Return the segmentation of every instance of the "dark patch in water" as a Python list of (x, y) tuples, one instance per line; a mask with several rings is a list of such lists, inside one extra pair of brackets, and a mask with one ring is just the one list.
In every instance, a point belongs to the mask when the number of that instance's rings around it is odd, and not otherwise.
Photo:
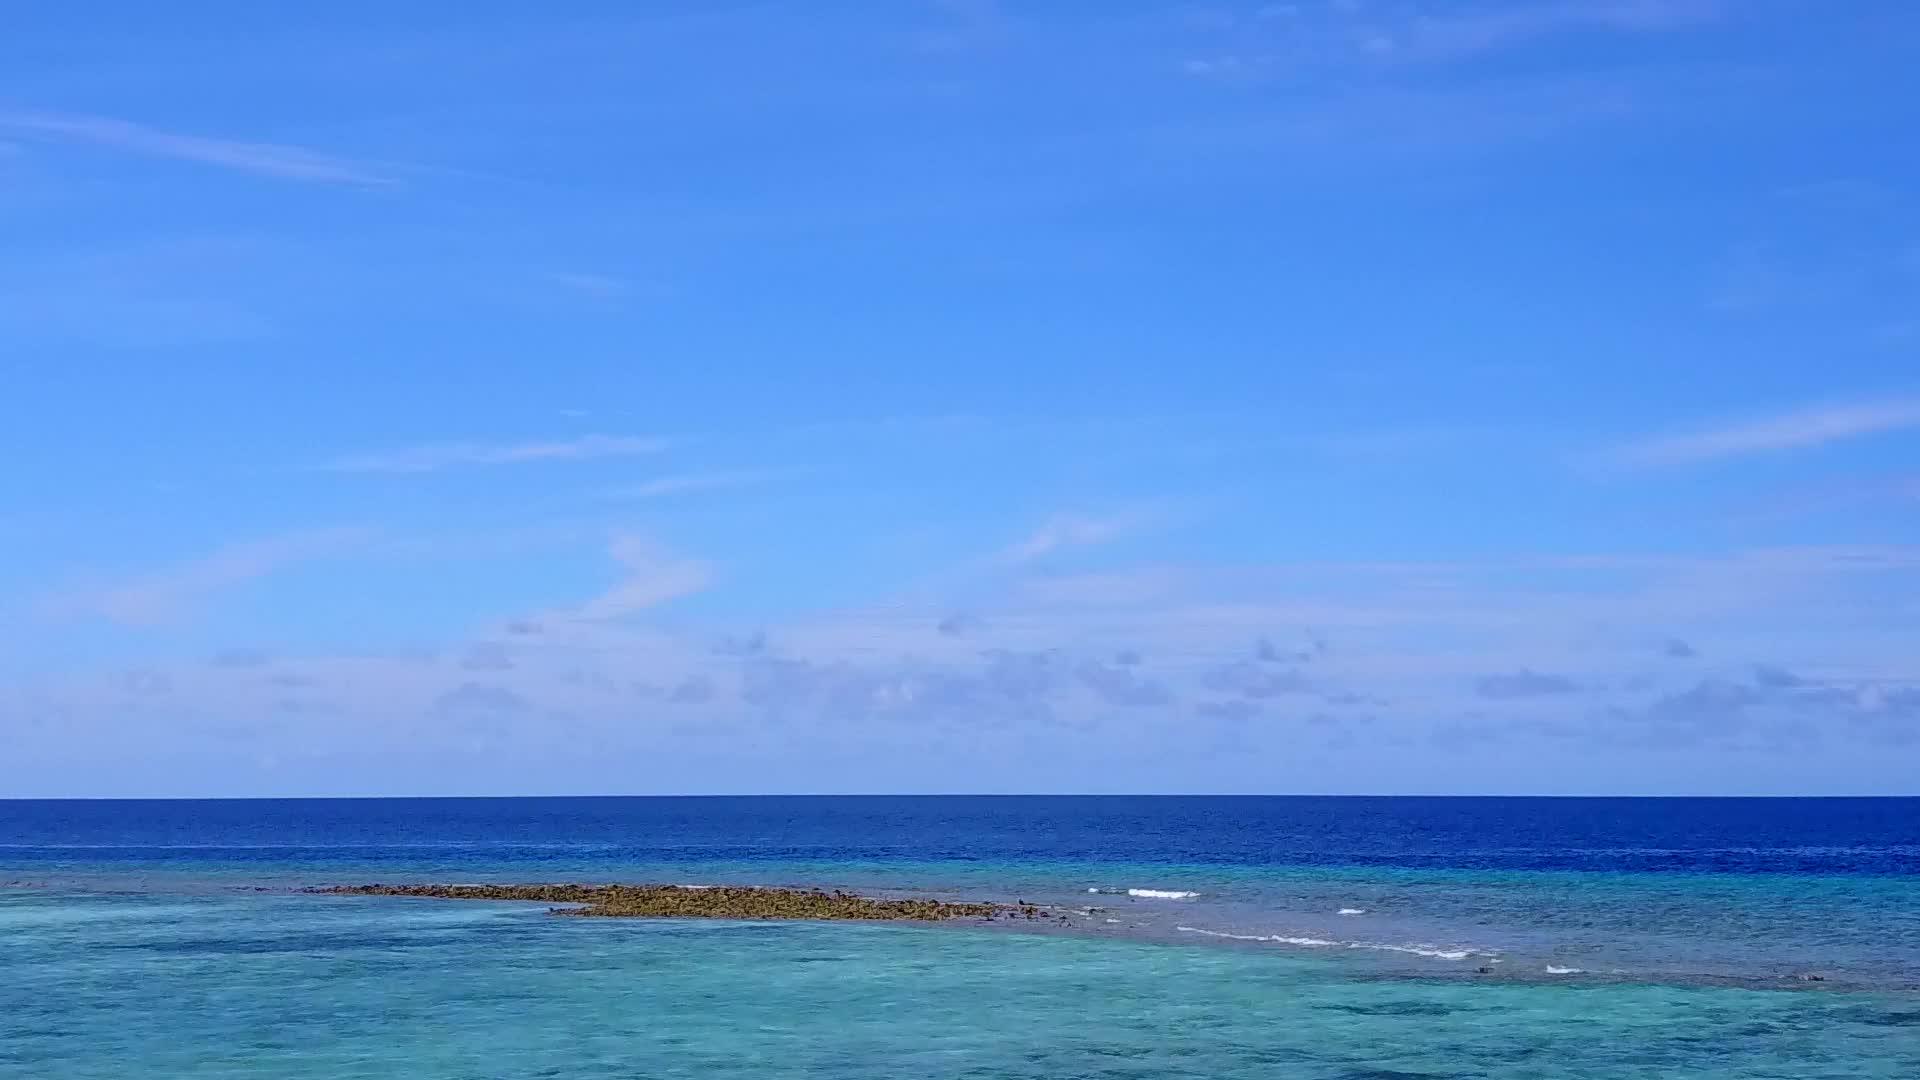
[(1241, 1051), (1239, 1056), (1249, 1065), (1294, 1066), (1306, 1064), (1317, 1064), (1323, 1062), (1324, 1058), (1318, 1054), (1297, 1048), (1285, 1047), (1248, 1047)]
[(1371, 1004), (1333, 1004), (1316, 1006), (1316, 1008), (1365, 1016), (1410, 1016), (1433, 1017), (1449, 1015), (1459, 1010), (1434, 1002), (1412, 1001)]
[(94, 944), (90, 947), (99, 951), (122, 952), (143, 952), (167, 955), (262, 955), (296, 953), (337, 953), (374, 949), (399, 949), (416, 948), (432, 943), (416, 936), (353, 934), (309, 934), (248, 938), (189, 938), (143, 942)]
[(1471, 1074), (1415, 1072), (1386, 1069), (1358, 1069), (1340, 1073), (1340, 1080), (1464, 1080)]
[(1874, 1026), (1901, 1027), (1913, 1027), (1920, 1026), (1920, 1010), (1891, 1012), (1867, 1011), (1853, 1017), (1857, 1022)]

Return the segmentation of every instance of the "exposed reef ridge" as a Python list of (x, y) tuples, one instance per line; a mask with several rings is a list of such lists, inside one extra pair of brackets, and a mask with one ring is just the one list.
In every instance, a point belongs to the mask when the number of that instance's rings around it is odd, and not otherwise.
[(433, 898), (463, 900), (529, 901), (573, 906), (553, 908), (555, 914), (613, 917), (896, 921), (937, 922), (959, 919), (982, 920), (1007, 919), (1031, 920), (1063, 918), (1049, 909), (1023, 902), (1009, 904), (869, 897), (841, 891), (763, 887), (696, 887), (673, 885), (592, 885), (572, 884), (500, 885), (369, 884), (311, 888), (303, 891), (320, 894)]

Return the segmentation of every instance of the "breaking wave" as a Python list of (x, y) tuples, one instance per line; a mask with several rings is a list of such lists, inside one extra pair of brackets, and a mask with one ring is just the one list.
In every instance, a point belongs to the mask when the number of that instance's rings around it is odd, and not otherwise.
[(1427, 945), (1402, 945), (1352, 941), (1336, 941), (1320, 938), (1280, 935), (1251, 935), (1214, 931), (1183, 925), (1175, 926), (1176, 931), (1229, 940), (1270, 943), (1315, 948), (1339, 948), (1394, 952), (1446, 960), (1462, 960), (1474, 955), (1472, 950), (1456, 948), (1443, 948)]

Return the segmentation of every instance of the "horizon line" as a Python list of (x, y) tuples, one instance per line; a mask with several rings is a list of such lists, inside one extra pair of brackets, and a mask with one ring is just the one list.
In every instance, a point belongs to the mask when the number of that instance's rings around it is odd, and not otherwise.
[(1920, 799), (1920, 792), (1895, 794), (1879, 793), (1746, 794), (1661, 793), (1650, 794), (1560, 793), (1205, 793), (985, 792), (887, 793), (766, 792), (762, 793), (546, 794), (315, 795), (111, 796), (0, 796), (0, 804), (34, 802), (177, 802), (380, 801), (689, 799), (1284, 799), (1442, 799), (1475, 800), (1511, 799), (1608, 800), (1801, 800)]

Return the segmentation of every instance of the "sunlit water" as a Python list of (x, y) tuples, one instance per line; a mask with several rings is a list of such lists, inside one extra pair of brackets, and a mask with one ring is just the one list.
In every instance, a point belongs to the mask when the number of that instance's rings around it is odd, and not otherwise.
[[(1740, 809), (1758, 846), (1720, 806), (1698, 811), (1696, 855), (1621, 813), (1597, 827), (1566, 804), (1481, 810), (1465, 825), (1435, 818), (1462, 812), (1395, 803), (1370, 824), (1321, 831), (1338, 858), (1318, 859), (1272, 837), (1311, 834), (1326, 805), (1119, 802), (862, 804), (845, 800), (679, 805), (537, 801), (502, 804), (178, 804), (0, 805), (0, 992), (0, 1077), (1167, 1077), (1920, 1077), (1920, 879), (1912, 862), (1912, 804), (1889, 801), (1835, 822), (1836, 809)], [(299, 885), (369, 881), (604, 880), (818, 884), (963, 897), (1040, 900), (1072, 921), (1038, 932), (975, 928), (561, 919), (535, 906), (301, 895)], [(1555, 833), (1570, 838), (1557, 866), (1546, 856)]]

